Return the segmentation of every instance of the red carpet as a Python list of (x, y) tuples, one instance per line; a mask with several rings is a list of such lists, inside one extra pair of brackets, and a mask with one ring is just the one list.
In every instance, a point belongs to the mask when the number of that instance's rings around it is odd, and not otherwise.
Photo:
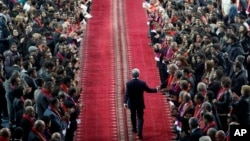
[[(83, 90), (81, 97), (84, 105), (80, 115), (81, 123), (78, 128), (75, 139), (78, 141), (132, 141), (130, 119), (127, 111), (123, 110), (123, 98), (125, 82), (130, 78), (130, 70), (135, 67), (141, 69), (141, 79), (147, 81), (150, 86), (154, 87), (160, 84), (157, 68), (154, 60), (152, 48), (147, 46), (148, 41), (147, 36), (146, 13), (141, 7), (142, 1), (128, 0), (107, 0), (103, 1), (99, 0), (93, 2), (91, 14), (93, 17), (88, 21), (87, 30), (84, 39), (81, 51), (82, 61), (82, 68), (81, 83)], [(168, 112), (169, 108), (165, 98), (160, 93), (151, 95), (147, 94), (145, 96), (146, 103), (144, 131), (144, 141), (167, 141), (171, 139), (172, 135), (170, 131), (171, 120)]]
[(82, 53), (82, 86), (83, 90), (81, 98), (83, 102), (83, 108), (80, 115), (81, 121), (79, 125), (76, 137), (76, 140), (81, 141), (117, 141), (117, 126), (115, 94), (114, 83), (114, 71), (112, 62), (113, 60), (113, 46), (112, 31), (111, 0), (106, 0), (104, 1), (93, 1), (92, 9), (91, 14), (93, 17), (88, 22), (86, 34), (84, 38)]
[[(147, 22), (146, 11), (142, 8), (142, 4), (143, 0), (125, 0), (126, 13), (127, 25), (127, 30), (129, 53), (131, 57), (130, 63), (131, 69), (135, 67), (140, 69), (140, 78), (146, 81), (150, 87), (154, 87), (160, 84), (160, 81), (158, 72), (154, 58), (154, 54), (152, 48), (148, 46), (149, 40), (147, 37), (147, 33), (148, 29), (146, 22)], [(166, 101), (165, 97), (160, 94), (145, 94), (145, 102), (146, 106), (144, 118), (145, 118), (144, 128), (143, 135), (145, 141), (166, 141), (171, 140), (172, 134), (170, 130), (172, 123), (169, 113), (169, 107)]]

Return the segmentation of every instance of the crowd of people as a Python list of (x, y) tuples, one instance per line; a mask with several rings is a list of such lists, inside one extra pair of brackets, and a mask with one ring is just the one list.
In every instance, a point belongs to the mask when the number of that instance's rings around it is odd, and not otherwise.
[[(84, 35), (87, 21), (91, 16), (89, 13), (91, 9), (91, 0), (60, 0), (56, 1), (52, 0), (4, 0), (0, 2), (0, 127), (0, 141), (18, 140), (29, 141), (35, 140), (46, 141), (73, 141), (75, 132), (77, 129), (77, 125), (81, 122), (78, 118), (82, 105), (80, 98), (81, 88), (79, 83), (80, 73), (80, 45)], [(6, 123), (2, 124), (2, 121), (9, 121)]]
[(167, 96), (167, 99), (171, 105), (171, 113), (174, 118), (174, 126), (172, 130), (177, 136), (172, 140), (187, 141), (230, 141), (230, 125), (243, 125), (250, 126), (250, 88), (249, 84), (250, 80), (250, 27), (249, 29), (250, 21), (249, 15), (250, 5), (250, 0), (146, 0), (142, 6), (147, 10), (148, 20), (148, 36), (150, 40), (149, 44), (155, 53), (155, 58), (159, 73), (163, 94)]

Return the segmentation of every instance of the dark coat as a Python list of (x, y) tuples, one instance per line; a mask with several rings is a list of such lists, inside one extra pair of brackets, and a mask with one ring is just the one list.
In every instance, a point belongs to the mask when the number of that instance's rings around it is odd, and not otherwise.
[(145, 107), (144, 99), (143, 95), (144, 91), (148, 92), (149, 93), (156, 93), (157, 91), (157, 89), (155, 88), (149, 88), (146, 83), (146, 82), (143, 81), (138, 79), (133, 79), (128, 82), (127, 81), (126, 87), (126, 91), (124, 101), (124, 103), (127, 103), (129, 108), (132, 109), (144, 109)]
[(63, 125), (62, 120), (60, 116), (61, 115), (57, 115), (50, 107), (46, 109), (44, 113), (44, 116), (46, 116), (50, 117), (51, 121), (51, 125), (50, 130), (53, 135), (54, 132), (58, 132), (61, 133), (63, 129)]
[(27, 141), (29, 137), (30, 132), (32, 128), (33, 124), (30, 120), (23, 118), (22, 119), (20, 125), (20, 127), (22, 127), (24, 132), (23, 137), (23, 141)]
[(199, 139), (202, 135), (203, 137), (203, 133), (201, 129), (199, 128), (198, 128), (194, 130), (195, 131), (191, 133), (189, 139), (189, 141), (199, 141)]
[(242, 96), (239, 101), (236, 101), (238, 102), (232, 104), (233, 110), (233, 115), (234, 113), (237, 117), (240, 124), (241, 125), (248, 125), (249, 127), (250, 123), (250, 98), (245, 96)]
[(37, 114), (38, 118), (42, 118), (45, 111), (48, 107), (49, 106), (49, 102), (50, 98), (53, 98), (51, 97), (50, 97), (45, 94), (44, 93), (42, 89), (37, 99), (37, 105), (36, 103), (37, 109)]
[(232, 79), (232, 91), (235, 92), (239, 97), (241, 93), (241, 89), (242, 85), (248, 84), (247, 83), (247, 79), (246, 72), (242, 70), (236, 74), (234, 73), (231, 79)]

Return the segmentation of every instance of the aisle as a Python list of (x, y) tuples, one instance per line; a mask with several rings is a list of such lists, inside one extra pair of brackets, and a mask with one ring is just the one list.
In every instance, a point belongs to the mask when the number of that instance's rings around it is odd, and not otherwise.
[[(154, 87), (160, 84), (159, 76), (154, 57), (153, 49), (148, 46), (149, 39), (147, 38), (147, 34), (148, 28), (146, 23), (147, 21), (146, 15), (146, 11), (142, 8), (142, 4), (143, 0), (125, 0), (125, 7), (126, 19), (127, 23), (126, 24), (128, 43), (130, 62), (131, 69), (135, 67), (140, 68), (140, 78), (146, 81), (150, 87)], [(170, 141), (173, 136), (170, 129), (172, 124), (171, 117), (169, 113), (169, 106), (167, 102), (165, 97), (159, 93), (157, 94), (148, 94), (144, 94), (146, 107), (144, 117), (145, 117), (144, 124), (144, 132), (143, 130), (144, 141)]]

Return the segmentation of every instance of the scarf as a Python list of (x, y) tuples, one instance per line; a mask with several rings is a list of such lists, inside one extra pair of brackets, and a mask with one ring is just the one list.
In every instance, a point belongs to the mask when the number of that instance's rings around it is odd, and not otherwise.
[(35, 119), (32, 117), (26, 114), (24, 114), (23, 113), (22, 118), (30, 122), (30, 123), (33, 127), (34, 121)]
[(62, 118), (59, 112), (58, 111), (58, 110), (51, 106), (49, 106), (49, 109), (57, 115), (62, 122)]
[(52, 98), (53, 97), (51, 93), (46, 89), (42, 88), (41, 92), (46, 96), (50, 98)]
[(68, 88), (65, 84), (61, 84), (60, 87), (65, 93), (68, 93)]
[(195, 107), (194, 116), (195, 117), (199, 120), (201, 117), (200, 116), (202, 115), (200, 115), (202, 108), (201, 109), (202, 105), (201, 103), (200, 105), (196, 105)]
[(38, 131), (34, 128), (32, 128), (32, 132), (39, 137), (41, 141), (47, 141), (43, 134)]

